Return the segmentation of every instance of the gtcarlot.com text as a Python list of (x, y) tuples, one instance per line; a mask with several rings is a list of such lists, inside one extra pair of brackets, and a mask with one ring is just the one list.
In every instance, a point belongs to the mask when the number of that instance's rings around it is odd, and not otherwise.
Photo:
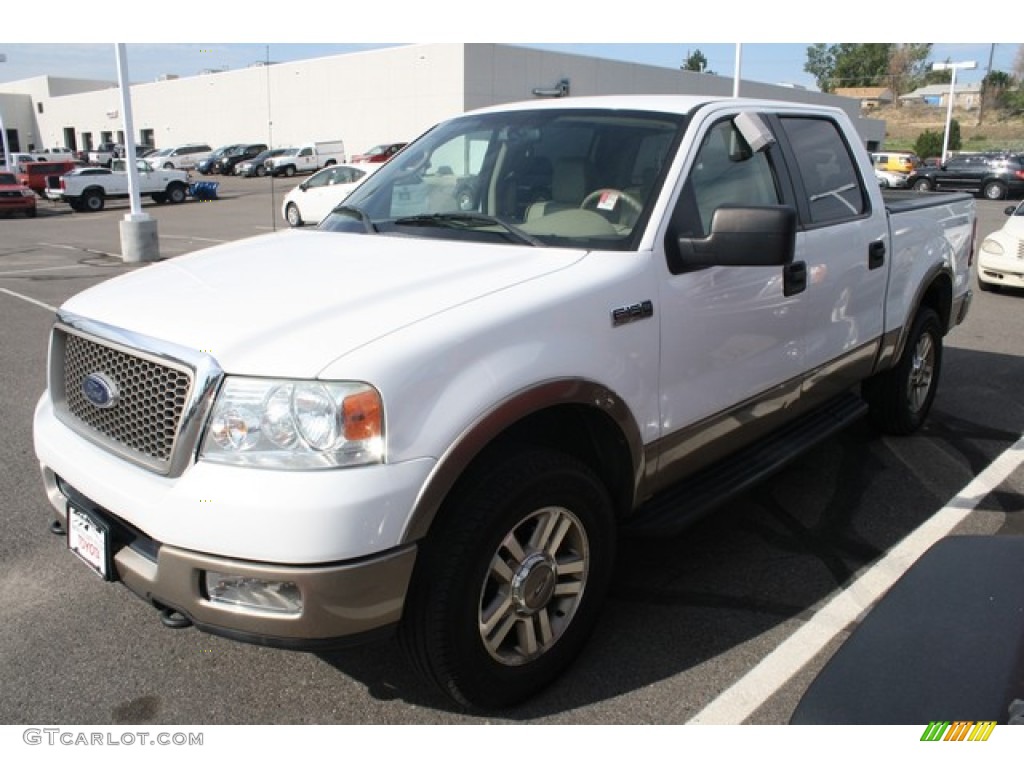
[(168, 732), (126, 731), (122, 732), (78, 730), (52, 727), (25, 729), (22, 736), (24, 742), (29, 745), (64, 746), (202, 746), (204, 734), (187, 732)]

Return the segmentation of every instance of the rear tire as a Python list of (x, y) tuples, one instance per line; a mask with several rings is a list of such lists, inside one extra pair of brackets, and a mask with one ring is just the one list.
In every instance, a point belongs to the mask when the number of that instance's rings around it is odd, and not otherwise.
[(81, 205), (83, 210), (91, 212), (98, 212), (103, 210), (105, 206), (105, 201), (102, 193), (94, 190), (91, 190), (84, 193), (81, 199)]
[(1007, 187), (1003, 184), (999, 182), (987, 182), (983, 188), (982, 192), (985, 198), (991, 200), (1000, 200), (1005, 198), (1007, 194)]
[(914, 321), (904, 349), (896, 365), (864, 382), (862, 392), (869, 405), (869, 418), (878, 430), (886, 434), (903, 435), (911, 434), (922, 426), (929, 412), (934, 399), (941, 371), (942, 353), (942, 331), (940, 319), (935, 311), (926, 307), (919, 311)]
[(463, 706), (487, 709), (515, 705), (546, 687), (575, 659), (596, 623), (610, 583), (615, 553), (614, 514), (607, 490), (591, 469), (572, 457), (546, 449), (529, 449), (496, 457), (471, 472), (453, 494), (421, 546), (398, 638), (413, 667), (429, 682)]

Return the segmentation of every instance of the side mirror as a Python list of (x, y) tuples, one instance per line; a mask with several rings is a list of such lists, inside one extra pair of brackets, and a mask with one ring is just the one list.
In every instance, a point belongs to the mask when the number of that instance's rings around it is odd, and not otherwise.
[(789, 206), (774, 206), (752, 207), (724, 206), (717, 209), (713, 215), (710, 234), (705, 238), (679, 237), (676, 241), (676, 251), (670, 267), (674, 273), (711, 266), (779, 266), (791, 263), (794, 257), (797, 219), (795, 209)]
[(1009, 206), (1004, 209), (1004, 215), (1010, 216), (1014, 214), (1017, 210), (1017, 206)]

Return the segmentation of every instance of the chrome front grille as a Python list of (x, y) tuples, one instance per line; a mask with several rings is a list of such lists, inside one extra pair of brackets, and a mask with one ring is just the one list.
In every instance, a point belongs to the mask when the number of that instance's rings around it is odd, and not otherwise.
[[(94, 430), (134, 451), (160, 462), (169, 462), (192, 383), (191, 373), (110, 348), (75, 334), (66, 338), (64, 361), (64, 387), (69, 412)], [(107, 409), (98, 407), (85, 398), (83, 384), (88, 375), (101, 372), (115, 384), (119, 395), (115, 404)]]
[(1020, 259), (1024, 259), (1024, 239), (1018, 239), (1017, 244), (1017, 257)]
[[(193, 458), (202, 423), (220, 380), (221, 371), (208, 356), (90, 322), (70, 319), (66, 314), (53, 330), (50, 354), (50, 391), (57, 417), (77, 433), (125, 459), (165, 475), (178, 475)], [(100, 382), (101, 397), (96, 397), (96, 381)]]

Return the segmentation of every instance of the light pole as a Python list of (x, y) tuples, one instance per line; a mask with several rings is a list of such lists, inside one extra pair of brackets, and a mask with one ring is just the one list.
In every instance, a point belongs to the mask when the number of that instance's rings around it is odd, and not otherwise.
[(932, 71), (940, 71), (951, 70), (951, 75), (950, 90), (947, 107), (941, 162), (946, 163), (952, 115), (953, 104), (955, 99), (955, 90), (957, 71), (961, 69), (966, 70), (971, 70), (976, 69), (977, 65), (976, 61), (966, 61), (962, 62), (942, 62), (932, 64)]
[[(3, 166), (7, 169), (11, 171), (9, 150), (6, 131), (1, 114), (0, 115), (0, 140), (2, 140), (3, 148)], [(0, 54), (0, 64), (6, 61), (6, 54)]]

